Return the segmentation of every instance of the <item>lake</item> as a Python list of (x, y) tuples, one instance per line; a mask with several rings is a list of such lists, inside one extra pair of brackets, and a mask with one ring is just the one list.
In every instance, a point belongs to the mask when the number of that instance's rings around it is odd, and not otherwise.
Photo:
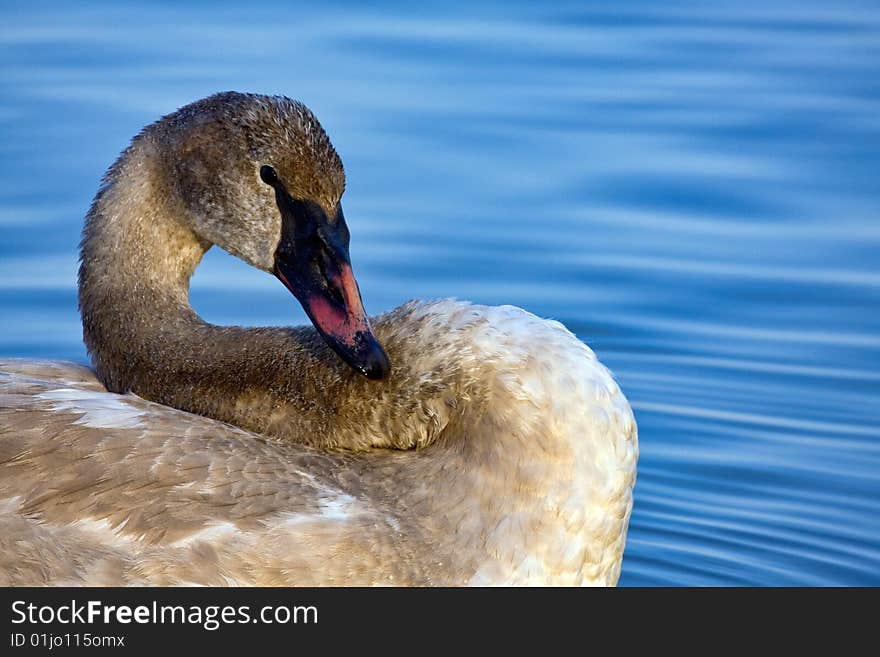
[[(227, 89), (282, 94), (303, 100), (319, 116), (347, 166), (345, 213), (352, 232), (352, 257), (368, 311), (375, 314), (411, 299), (454, 296), (487, 304), (511, 303), (566, 323), (613, 370), (633, 406), (640, 429), (640, 469), (621, 585), (880, 585), (880, 7), (874, 2), (746, 1), (735, 3), (514, 3), (393, 3), (371, 8), (361, 2), (291, 8), (287, 3), (59, 3), (3, 2), (0, 24), (0, 355), (85, 360), (74, 288), (82, 218), (105, 170), (141, 126), (199, 97)], [(207, 320), (229, 324), (293, 324), (307, 321), (299, 306), (276, 280), (213, 248), (193, 279), (192, 302)]]

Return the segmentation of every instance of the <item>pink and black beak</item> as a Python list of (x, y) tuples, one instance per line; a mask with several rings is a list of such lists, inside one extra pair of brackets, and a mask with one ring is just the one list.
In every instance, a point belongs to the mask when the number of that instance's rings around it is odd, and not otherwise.
[(344, 361), (369, 379), (381, 379), (387, 376), (391, 368), (389, 359), (374, 334), (364, 309), (359, 290), (351, 268), (349, 252), (349, 233), (340, 205), (336, 206), (334, 216), (329, 217), (321, 205), (312, 201), (292, 198), (271, 167), (263, 166), (260, 171), (261, 179), (275, 189), (276, 201), (282, 217), (282, 235), (275, 253), (275, 274), (301, 303), (312, 322), (327, 343)]

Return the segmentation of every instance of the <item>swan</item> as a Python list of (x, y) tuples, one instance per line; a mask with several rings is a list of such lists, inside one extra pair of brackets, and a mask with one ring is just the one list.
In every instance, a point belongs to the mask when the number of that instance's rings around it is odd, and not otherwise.
[[(370, 319), (351, 269), (348, 230), (340, 202), (346, 180), (341, 161), (315, 116), (302, 104), (284, 97), (225, 92), (192, 103), (145, 127), (108, 171), (84, 222), (78, 297), (84, 338), (95, 370), (73, 363), (0, 358), (0, 585), (616, 585), (631, 511), (638, 452), (636, 424), (629, 404), (611, 374), (565, 326), (510, 306), (488, 307), (452, 300), (410, 303)], [(189, 281), (205, 251), (215, 245), (279, 279), (302, 304), (314, 326), (293, 328), (249, 328), (209, 325), (197, 315), (188, 302)]]

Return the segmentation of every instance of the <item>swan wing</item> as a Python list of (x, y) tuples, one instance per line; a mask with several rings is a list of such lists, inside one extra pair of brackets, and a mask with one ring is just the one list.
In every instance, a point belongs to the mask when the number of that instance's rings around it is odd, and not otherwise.
[(89, 369), (78, 364), (6, 360), (0, 363), (0, 585), (244, 584), (248, 585), (396, 583), (406, 574), (398, 570), (404, 562), (393, 539), (396, 532), (394, 517), (358, 495), (357, 480), (344, 481), (351, 457), (273, 441), (223, 423), (146, 401), (132, 394), (108, 394)]

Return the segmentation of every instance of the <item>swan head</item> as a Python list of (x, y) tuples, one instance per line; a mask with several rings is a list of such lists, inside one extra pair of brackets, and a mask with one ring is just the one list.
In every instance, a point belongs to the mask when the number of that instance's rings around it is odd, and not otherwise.
[(390, 371), (390, 361), (371, 328), (352, 269), (349, 251), (349, 232), (340, 202), (346, 184), (342, 162), (316, 117), (302, 104), (287, 98), (229, 92), (209, 97), (184, 107), (156, 124), (161, 143), (167, 145), (163, 168), (173, 176), (170, 185), (192, 230), (203, 240), (219, 246), (248, 263), (277, 277), (296, 297), (325, 341), (345, 362), (370, 379), (383, 379)]

